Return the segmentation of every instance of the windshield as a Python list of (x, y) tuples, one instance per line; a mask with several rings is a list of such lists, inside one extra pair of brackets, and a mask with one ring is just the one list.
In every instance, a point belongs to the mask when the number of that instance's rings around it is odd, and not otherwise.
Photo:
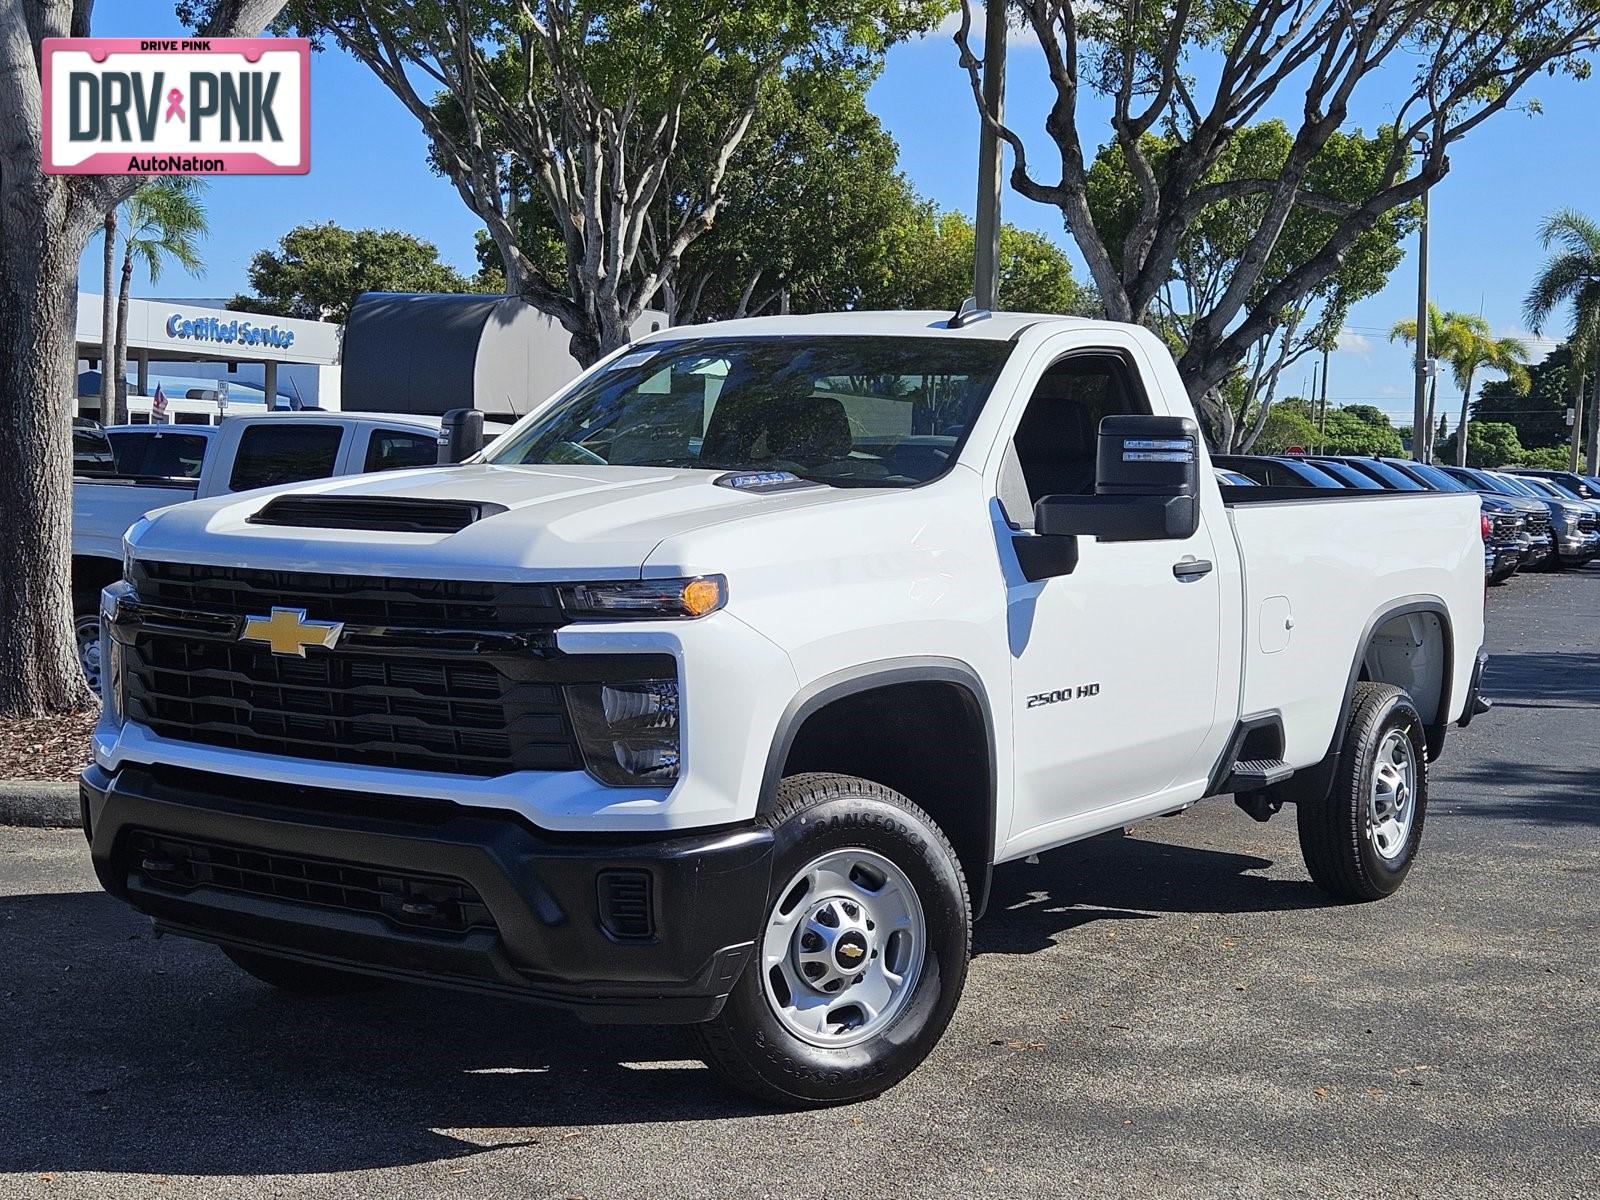
[(562, 464), (689, 468), (719, 471), (787, 471), (802, 478), (839, 486), (900, 487), (926, 482), (948, 470), (1012, 348), (1010, 342), (943, 337), (827, 336), (823, 337), (703, 338), (649, 344), (624, 354), (513, 435), (502, 438), (485, 458), (498, 465)]

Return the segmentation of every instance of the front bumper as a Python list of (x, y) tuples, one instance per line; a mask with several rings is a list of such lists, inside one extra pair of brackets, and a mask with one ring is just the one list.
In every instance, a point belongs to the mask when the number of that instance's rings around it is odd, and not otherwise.
[(689, 835), (634, 836), (550, 834), (507, 812), (236, 779), (197, 771), (129, 766), (113, 774), (92, 766), (79, 781), (84, 826), (97, 876), (107, 891), (152, 917), (162, 931), (377, 975), (507, 994), (562, 1007), (594, 1022), (701, 1022), (716, 1016), (751, 955), (770, 876), (771, 832), (751, 825)]

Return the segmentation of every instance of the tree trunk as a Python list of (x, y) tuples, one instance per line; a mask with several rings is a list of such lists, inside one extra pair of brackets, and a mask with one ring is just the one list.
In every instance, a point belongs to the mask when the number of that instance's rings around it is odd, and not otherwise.
[(1585, 474), (1593, 476), (1600, 472), (1600, 365), (1597, 365), (1594, 377), (1594, 384), (1590, 394), (1589, 430), (1587, 442)]
[(115, 335), (113, 297), (114, 268), (117, 226), (118, 222), (117, 211), (114, 207), (106, 215), (104, 226), (104, 243), (102, 301), (102, 331), (100, 361), (100, 402), (99, 418), (104, 424), (114, 413), (114, 396), (109, 365)]
[(115, 424), (126, 424), (129, 420), (127, 379), (127, 328), (129, 301), (133, 268), (133, 249), (130, 241), (123, 258), (117, 302), (114, 367), (116, 374), (115, 385), (116, 391)]
[(1457, 443), (1455, 458), (1457, 467), (1464, 467), (1466, 463), (1467, 436), (1470, 417), (1469, 410), (1473, 377), (1472, 373), (1469, 373), (1465, 382), (1460, 420), (1456, 434)]
[(92, 217), (76, 229), (68, 215), (66, 190), (57, 179), (37, 178), (8, 186), (0, 227), (0, 395), (0, 426), (8, 444), (0, 459), (0, 507), (10, 533), (0, 540), (0, 714), (42, 715), (79, 709), (93, 703), (75, 649), (70, 565), (72, 486), (71, 420), (75, 406), (77, 266), (96, 222)]

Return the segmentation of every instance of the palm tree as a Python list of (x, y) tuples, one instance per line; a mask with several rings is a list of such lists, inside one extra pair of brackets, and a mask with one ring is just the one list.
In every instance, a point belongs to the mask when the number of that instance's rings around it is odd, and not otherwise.
[(167, 260), (171, 258), (191, 274), (198, 274), (203, 266), (195, 241), (209, 230), (205, 210), (198, 198), (206, 183), (193, 175), (157, 178), (141, 186), (123, 207), (123, 253), (117, 306), (115, 347), (111, 368), (115, 383), (114, 424), (128, 421), (126, 372), (128, 303), (135, 260), (144, 263), (151, 283), (157, 281)]
[[(1525, 301), (1524, 312), (1536, 334), (1556, 309), (1571, 304), (1573, 316), (1568, 342), (1572, 357), (1573, 431), (1569, 468), (1577, 471), (1583, 416), (1583, 376), (1587, 365), (1600, 362), (1600, 224), (1574, 210), (1564, 208), (1545, 220), (1538, 231), (1544, 248), (1560, 248), (1537, 277)], [(1591, 415), (1587, 460), (1587, 473), (1595, 473), (1600, 427), (1600, 387), (1597, 387), (1595, 410)], [(1600, 385), (1600, 367), (1595, 377)]]
[[(1477, 371), (1487, 368), (1500, 371), (1520, 390), (1526, 390), (1530, 382), (1526, 369), (1527, 351), (1523, 342), (1511, 337), (1495, 338), (1482, 315), (1442, 310), (1429, 305), (1429, 350), (1435, 358), (1449, 363), (1454, 381), (1462, 393), (1461, 419), (1456, 431), (1456, 465), (1465, 465), (1466, 433), (1471, 395)], [(1390, 334), (1390, 341), (1400, 339), (1411, 345), (1416, 341), (1416, 321), (1405, 320), (1396, 323)], [(1435, 424), (1437, 380), (1436, 374), (1431, 382), (1427, 413), (1427, 428), (1432, 430)], [(1430, 460), (1433, 443), (1431, 439), (1423, 457)]]

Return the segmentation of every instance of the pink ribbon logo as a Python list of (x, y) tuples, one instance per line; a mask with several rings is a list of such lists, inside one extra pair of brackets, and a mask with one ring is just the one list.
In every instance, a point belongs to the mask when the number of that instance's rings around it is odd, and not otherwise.
[(183, 92), (177, 88), (173, 88), (168, 95), (169, 102), (164, 121), (169, 122), (175, 118), (181, 121), (187, 120), (183, 107)]

